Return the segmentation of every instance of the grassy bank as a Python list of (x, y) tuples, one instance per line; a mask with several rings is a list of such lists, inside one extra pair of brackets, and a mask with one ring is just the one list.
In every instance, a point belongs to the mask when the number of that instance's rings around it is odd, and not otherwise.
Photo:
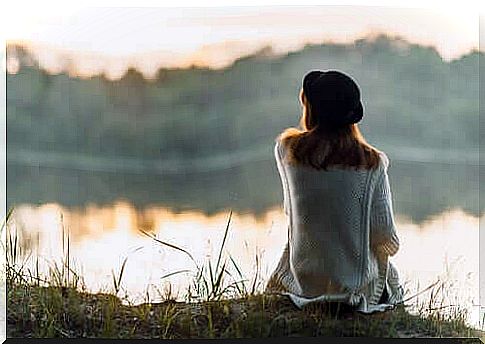
[[(403, 306), (383, 313), (365, 315), (326, 305), (315, 305), (299, 310), (286, 297), (274, 295), (255, 295), (244, 298), (196, 303), (177, 302), (170, 300), (158, 303), (147, 303), (134, 306), (125, 305), (115, 295), (82, 293), (69, 288), (25, 286), (8, 286), (7, 337), (67, 337), (136, 338), (234, 338), (292, 336), (355, 336), (378, 337), (477, 337), (481, 334), (469, 328), (460, 320), (444, 320), (434, 317), (423, 317), (409, 314)], [(468, 342), (481, 342), (468, 339)]]
[(466, 325), (466, 313), (459, 308), (452, 312), (442, 313), (443, 301), (439, 299), (439, 291), (446, 287), (443, 283), (433, 286), (429, 299), (418, 307), (418, 314), (411, 314), (408, 310), (414, 299), (408, 298), (409, 302), (383, 313), (364, 315), (335, 304), (311, 305), (299, 311), (285, 296), (263, 294), (258, 286), (257, 275), (249, 279), (245, 278), (234, 259), (223, 253), (231, 218), (230, 214), (216, 262), (210, 260), (202, 264), (195, 261), (189, 252), (144, 232), (161, 245), (184, 252), (194, 263), (194, 274), (184, 302), (175, 301), (169, 293), (161, 302), (146, 302), (142, 304), (130, 304), (127, 299), (118, 297), (123, 284), (125, 260), (118, 272), (113, 272), (112, 293), (88, 293), (80, 275), (70, 265), (70, 239), (67, 231), (63, 261), (52, 263), (47, 275), (41, 275), (37, 266), (26, 268), (25, 259), (30, 253), (23, 252), (17, 232), (5, 230), (8, 226), (2, 226), (2, 232), (7, 259), (4, 267), (7, 287), (7, 337), (52, 337), (147, 338), (235, 338), (289, 336), (354, 336), (377, 337), (463, 337), (468, 342), (480, 342), (470, 339), (484, 335)]

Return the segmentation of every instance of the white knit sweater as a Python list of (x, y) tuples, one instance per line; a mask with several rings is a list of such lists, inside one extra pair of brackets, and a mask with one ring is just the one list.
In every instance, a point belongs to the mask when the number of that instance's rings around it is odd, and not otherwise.
[[(353, 170), (334, 167), (323, 172), (306, 166), (296, 166), (288, 164), (285, 160), (285, 148), (277, 141), (274, 152), (283, 188), (284, 210), (288, 220), (288, 241), (278, 265), (268, 281), (266, 292), (282, 293), (288, 295), (299, 308), (313, 301), (340, 301), (356, 307), (358, 311), (366, 313), (385, 310), (402, 301), (403, 291), (395, 265), (388, 259), (399, 250), (399, 243), (394, 220), (390, 187), (387, 172), (389, 161), (385, 153), (381, 152), (379, 168), (372, 170)], [(386, 304), (377, 304), (383, 292), (385, 285), (389, 296)]]

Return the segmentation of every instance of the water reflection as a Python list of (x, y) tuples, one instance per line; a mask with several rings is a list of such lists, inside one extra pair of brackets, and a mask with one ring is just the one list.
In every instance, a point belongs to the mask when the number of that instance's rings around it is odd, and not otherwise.
[[(162, 240), (175, 244), (191, 253), (195, 260), (201, 263), (210, 258), (216, 259), (228, 219), (229, 210), (210, 216), (194, 211), (175, 212), (163, 207), (153, 206), (138, 210), (128, 202), (120, 201), (110, 206), (98, 207), (91, 205), (85, 208), (67, 208), (54, 203), (37, 206), (24, 204), (16, 207), (9, 230), (16, 230), (21, 234), (23, 246), (33, 253), (28, 263), (32, 268), (38, 256), (40, 262), (60, 260), (65, 252), (66, 236), (69, 232), (71, 266), (82, 275), (87, 288), (92, 291), (109, 290), (113, 288), (112, 274), (119, 271), (124, 259), (128, 257), (122, 281), (122, 290), (131, 302), (143, 302), (148, 294), (151, 300), (158, 300), (170, 285), (174, 295), (182, 299), (190, 281), (190, 273), (182, 273), (166, 278), (161, 278), (166, 274), (185, 269), (194, 270), (194, 263), (182, 252), (162, 246), (141, 233), (139, 229), (149, 231)], [(449, 281), (446, 293), (446, 303), (458, 304), (469, 308), (471, 324), (479, 324), (478, 304), (479, 219), (460, 210), (453, 210), (435, 216), (420, 224), (416, 224), (404, 218), (397, 217), (398, 229), (402, 244), (400, 251), (393, 259), (399, 269), (410, 296), (440, 278)], [(250, 213), (233, 213), (226, 249), (238, 264), (244, 276), (250, 280), (257, 276), (260, 289), (278, 261), (287, 237), (286, 220), (280, 208), (276, 207), (257, 217)], [(46, 273), (49, 265), (43, 264), (40, 270)], [(426, 298), (425, 294), (417, 297)]]
[[(257, 149), (209, 158), (203, 163), (197, 160), (189, 161), (190, 166), (205, 166), (206, 170), (195, 172), (192, 167), (173, 174), (164, 172), (158, 173), (156, 167), (150, 165), (150, 161), (123, 161), (116, 163), (112, 170), (96, 170), (94, 165), (110, 164), (103, 160), (88, 163), (94, 158), (64, 153), (62, 157), (38, 154), (26, 151), (21, 154), (16, 150), (8, 150), (7, 184), (14, 186), (7, 189), (7, 207), (23, 204), (58, 203), (71, 208), (90, 209), (112, 204), (121, 198), (134, 205), (138, 213), (142, 213), (153, 204), (158, 204), (179, 212), (197, 210), (209, 215), (216, 215), (229, 207), (238, 212), (249, 212), (262, 215), (279, 205), (282, 199), (281, 186), (273, 155), (273, 144), (269, 143)], [(396, 212), (408, 216), (415, 222), (420, 222), (433, 215), (458, 207), (473, 215), (477, 216), (485, 210), (478, 200), (479, 191), (482, 187), (479, 181), (479, 165), (464, 164), (458, 159), (443, 164), (438, 158), (449, 157), (433, 149), (434, 162), (419, 162), (432, 153), (425, 150), (419, 154), (413, 151), (407, 157), (417, 161), (404, 161), (406, 149), (386, 149), (391, 160), (389, 172)], [(150, 173), (138, 173), (118, 169), (119, 166), (146, 166)], [(163, 162), (163, 166), (176, 167), (183, 163), (184, 159)], [(84, 170), (73, 169), (70, 164), (75, 161), (84, 166)], [(67, 162), (63, 156), (71, 156)], [(93, 209), (92, 214), (97, 217), (97, 212)]]

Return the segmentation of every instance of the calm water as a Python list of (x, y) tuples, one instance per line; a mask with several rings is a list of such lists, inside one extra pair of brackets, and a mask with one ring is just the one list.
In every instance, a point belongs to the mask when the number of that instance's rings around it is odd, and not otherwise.
[[(182, 300), (192, 277), (190, 272), (179, 274), (166, 278), (161, 277), (170, 273), (186, 269), (194, 271), (194, 263), (182, 252), (162, 246), (139, 232), (139, 228), (150, 231), (159, 239), (176, 245), (190, 252), (200, 265), (209, 259), (216, 260), (229, 215), (229, 210), (210, 215), (195, 211), (174, 212), (167, 208), (154, 206), (137, 209), (128, 202), (120, 201), (108, 206), (99, 207), (94, 205), (80, 208), (68, 208), (52, 203), (36, 206), (25, 204), (17, 205), (10, 228), (19, 232), (22, 237), (22, 245), (33, 253), (26, 265), (33, 270), (37, 256), (41, 272), (47, 273), (49, 262), (60, 261), (66, 248), (66, 232), (70, 233), (70, 248), (71, 266), (82, 275), (87, 288), (91, 291), (113, 291), (112, 272), (119, 272), (124, 259), (128, 257), (122, 281), (121, 295), (127, 295), (130, 302), (157, 301), (171, 287), (172, 293)], [(465, 213), (460, 210), (450, 210), (439, 214), (418, 225), (405, 218), (397, 217), (398, 231), (402, 244), (399, 253), (392, 258), (399, 270), (409, 297), (439, 279), (447, 281), (443, 305), (458, 304), (469, 309), (469, 323), (480, 327), (478, 275), (479, 267), (479, 218)], [(257, 217), (250, 213), (233, 213), (226, 245), (226, 250), (238, 264), (244, 276), (251, 281), (255, 278), (260, 291), (277, 262), (286, 240), (286, 220), (280, 208), (276, 207)], [(418, 302), (430, 297), (428, 292), (418, 296)]]

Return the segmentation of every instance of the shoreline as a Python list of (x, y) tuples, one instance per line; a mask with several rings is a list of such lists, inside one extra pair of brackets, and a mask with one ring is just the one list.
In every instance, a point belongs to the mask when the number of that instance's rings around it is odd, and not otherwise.
[(207, 338), (256, 338), (298, 336), (308, 337), (319, 336), (332, 336), (343, 337), (348, 336), (410, 338), (425, 337), (447, 337), (462, 338), (468, 343), (480, 343), (479, 337), (484, 341), (485, 332), (468, 327), (461, 319), (442, 320), (439, 316), (422, 317), (408, 313), (404, 307), (397, 307), (393, 310), (366, 315), (355, 312), (343, 311), (324, 304), (308, 306), (301, 310), (297, 309), (288, 298), (279, 295), (259, 294), (239, 298), (189, 303), (171, 300), (155, 303), (144, 303), (137, 305), (124, 305), (121, 299), (112, 294), (92, 294), (65, 287), (47, 287), (11, 284), (7, 290), (7, 338), (29, 337), (34, 338), (50, 338), (54, 337), (75, 338), (162, 338), (166, 339)]

